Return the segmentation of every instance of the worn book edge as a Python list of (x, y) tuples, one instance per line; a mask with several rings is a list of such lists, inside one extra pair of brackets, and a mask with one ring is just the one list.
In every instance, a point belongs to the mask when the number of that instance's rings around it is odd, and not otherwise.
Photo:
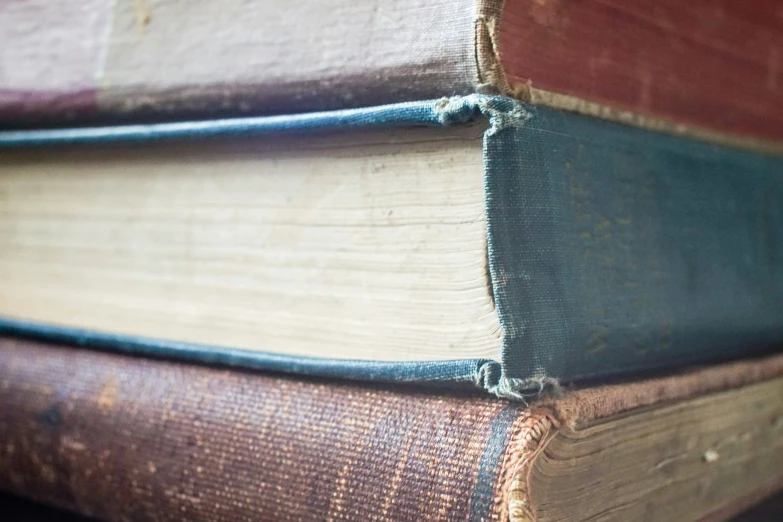
[[(393, 362), (389, 363), (366, 361), (325, 359), (291, 356), (115, 334), (38, 323), (10, 318), (0, 318), (0, 334), (23, 336), (123, 352), (190, 360), (208, 363), (289, 372), (304, 375), (316, 375), (388, 382), (420, 382), (432, 384), (445, 383), (477, 386), (499, 397), (521, 400), (539, 395), (550, 386), (557, 386), (557, 380), (542, 375), (524, 379), (509, 377), (498, 360), (472, 359), (419, 363)], [(522, 126), (531, 116), (519, 102), (503, 97), (479, 95), (468, 96), (359, 109), (274, 117), (265, 117), (110, 127), (0, 132), (0, 147), (16, 147), (201, 138), (221, 136), (243, 136), (271, 132), (311, 132), (323, 129), (333, 130), (386, 125), (422, 125), (449, 126), (465, 124), (482, 115), (490, 122), (484, 138), (507, 129)], [(488, 239), (489, 259), (493, 256), (492, 241)], [(489, 287), (494, 291), (496, 278), (493, 274)]]
[[(82, 66), (85, 70), (76, 92), (43, 89), (33, 83), (6, 89), (11, 101), (3, 110), (11, 110), (8, 122), (14, 126), (13, 115), (17, 110), (22, 117), (31, 106), (41, 122), (49, 112), (62, 113), (58, 116), (87, 118), (111, 115), (116, 118), (187, 118), (202, 117), (220, 110), (241, 114), (253, 111), (262, 113), (293, 112), (392, 102), (450, 94), (467, 94), (474, 92), (512, 96), (524, 102), (580, 113), (656, 131), (773, 154), (783, 154), (783, 143), (684, 124), (561, 93), (541, 89), (529, 81), (519, 81), (507, 76), (503, 66), (500, 30), (505, 4), (504, 0), (475, 0), (460, 5), (460, 13), (451, 29), (440, 36), (441, 52), (432, 43), (416, 49), (417, 63), (405, 62), (382, 66), (366, 57), (367, 62), (347, 60), (349, 69), (340, 76), (318, 77), (325, 72), (314, 70), (289, 86), (280, 86), (282, 80), (251, 74), (246, 78), (230, 67), (228, 77), (208, 76), (202, 85), (188, 77), (161, 86), (159, 80), (141, 78), (134, 82), (114, 78), (110, 72), (122, 75), (131, 70), (121, 64), (129, 60), (139, 68), (144, 56), (141, 46), (176, 32), (158, 8), (153, 16), (147, 7), (141, 10), (100, 1), (93, 6), (98, 14), (94, 35), (87, 34)], [(123, 41), (114, 60), (110, 60), (114, 23), (130, 32), (117, 34), (118, 41)], [(394, 41), (382, 41), (371, 47), (377, 55), (394, 54)], [(347, 39), (330, 45), (349, 49), (357, 44)], [(35, 50), (28, 57), (32, 71), (37, 69)], [(141, 34), (125, 26), (129, 20), (138, 23)], [(43, 16), (65, 19), (55, 10)], [(416, 24), (402, 24), (407, 29), (416, 30)], [(186, 69), (192, 65), (185, 56)], [(244, 47), (252, 47), (252, 38)]]
[[(565, 391), (560, 390), (560, 396), (549, 395), (536, 401), (513, 422), (498, 478), (498, 489), (494, 510), (500, 520), (512, 522), (533, 522), (537, 519), (531, 494), (530, 477), (531, 468), (537, 458), (560, 430), (572, 430), (614, 417), (651, 407), (659, 407), (769, 381), (783, 376), (783, 354), (764, 358), (682, 371), (678, 374), (632, 382)], [(782, 486), (783, 474), (765, 486), (764, 493), (771, 494)], [(731, 511), (727, 510), (720, 517), (717, 510), (715, 520), (724, 520)]]
[(783, 143), (737, 134), (731, 134), (707, 128), (695, 126), (640, 113), (622, 108), (569, 95), (546, 90), (534, 86), (533, 82), (507, 82), (504, 76), (504, 94), (531, 104), (599, 118), (609, 121), (653, 131), (719, 145), (739, 148), (764, 154), (778, 156), (783, 155)]
[(476, 89), (479, 93), (488, 94), (513, 94), (513, 89), (506, 79), (506, 75), (501, 61), (499, 35), (500, 22), (503, 12), (504, 0), (480, 0), (477, 4), (477, 10), (475, 22), (473, 47), (475, 52), (476, 74)]
[(501, 94), (535, 106), (541, 106), (594, 117), (643, 129), (725, 146), (735, 147), (776, 156), (783, 155), (783, 143), (773, 140), (716, 130), (701, 126), (683, 123), (619, 107), (610, 103), (604, 103), (537, 87), (534, 80), (508, 79), (503, 64), (500, 37), (500, 25), (504, 10), (505, 0), (478, 0), (474, 43), (477, 80), (476, 85), (477, 92), (487, 94)]
[[(727, 494), (726, 478), (732, 464), (730, 444), (755, 439), (744, 430), (765, 432), (763, 440), (775, 441), (775, 449), (761, 447), (749, 456), (768, 455), (778, 460), (783, 414), (778, 401), (770, 401), (783, 392), (783, 355), (684, 371), (669, 377), (564, 391), (560, 397), (545, 398), (525, 406), (468, 394), (422, 393), (403, 387), (392, 388), (230, 371), (109, 354), (5, 338), (0, 340), (0, 366), (4, 372), (0, 392), (7, 407), (0, 426), (10, 441), (0, 449), (5, 470), (0, 479), (5, 488), (82, 511), (128, 509), (140, 497), (166, 504), (143, 503), (138, 516), (166, 506), (193, 508), (198, 513), (211, 513), (215, 492), (258, 498), (247, 482), (215, 480), (222, 472), (239, 470), (265, 486), (277, 468), (263, 465), (275, 457), (242, 458), (255, 449), (254, 442), (292, 433), (310, 433), (292, 442), (298, 450), (287, 464), (337, 462), (320, 475), (325, 484), (350, 480), (371, 461), (387, 476), (412, 461), (412, 466), (396, 471), (409, 481), (398, 488), (385, 481), (369, 493), (370, 510), (386, 499), (415, 501), (423, 483), (445, 507), (459, 505), (465, 518), (449, 518), (446, 510), (438, 520), (505, 520), (523, 522), (537, 520), (542, 478), (530, 476), (553, 442), (572, 432), (609, 426), (599, 447), (611, 454), (627, 439), (612, 440), (616, 428), (640, 426), (633, 418), (654, 427), (667, 418), (656, 415), (686, 406), (696, 412), (711, 403), (708, 424), (683, 424), (687, 436), (702, 437), (700, 443), (684, 446), (675, 422), (660, 440), (662, 452), (641, 446), (642, 459), (671, 463), (669, 445), (683, 447), (690, 464), (705, 469), (705, 478), (724, 481), (714, 493)], [(191, 503), (188, 496), (173, 498), (155, 485), (170, 485), (187, 473), (208, 491), (201, 503)], [(733, 502), (746, 493), (773, 487), (778, 471), (767, 462), (762, 478), (708, 505), (702, 497), (699, 510)], [(105, 479), (113, 486), (131, 476), (136, 481), (123, 492), (130, 496), (113, 498), (116, 487), (84, 483), (94, 469), (82, 464), (94, 453), (100, 455), (97, 470), (112, 462)], [(291, 488), (305, 510), (317, 510), (323, 498), (304, 485)], [(648, 478), (633, 458), (624, 466), (608, 466), (616, 480), (619, 470), (629, 470), (629, 483)], [(449, 496), (449, 470), (458, 464), (469, 473), (455, 475), (463, 489), (460, 496)], [(552, 477), (567, 482), (580, 472), (578, 464), (558, 469)], [(754, 424), (732, 423), (731, 416), (741, 403)], [(227, 471), (213, 441), (229, 441), (222, 449), (230, 454)], [(459, 452), (440, 452), (456, 434), (462, 447)], [(734, 438), (722, 439), (720, 427), (724, 421), (736, 428)], [(580, 471), (593, 474), (603, 464), (592, 459)], [(248, 508), (264, 511), (271, 508), (269, 496)], [(635, 500), (650, 499), (654, 505), (658, 495), (645, 488)], [(352, 441), (339, 452), (327, 451), (335, 441)], [(317, 414), (320, 403), (336, 407), (324, 416)], [(275, 426), (269, 432), (257, 428), (266, 419)], [(362, 460), (363, 448), (382, 460)], [(372, 443), (379, 434), (389, 438), (379, 448)], [(386, 415), (399, 421), (393, 428), (383, 423)], [(422, 444), (414, 454), (409, 453), (413, 443)], [(132, 450), (110, 451), (119, 444)], [(671, 491), (676, 485), (664, 482), (663, 487)], [(679, 476), (693, 486), (692, 476)], [(431, 465), (415, 465), (423, 457)], [(621, 508), (614, 516), (623, 521)], [(271, 406), (258, 398), (269, 397)], [(29, 438), (32, 446), (20, 442)]]
[[(511, 98), (482, 95), (469, 96), (339, 111), (282, 116), (112, 127), (0, 132), (0, 147), (84, 144), (259, 135), (266, 133), (301, 133), (390, 126), (448, 126), (465, 124), (481, 116), (490, 122), (484, 136), (485, 182), (489, 271), (488, 283), (500, 321), (504, 359), (512, 352), (529, 358), (522, 329), (514, 315), (515, 296), (504, 296), (504, 279), (493, 239), (502, 229), (502, 223), (493, 225), (491, 207), (498, 204), (493, 200), (503, 187), (488, 187), (490, 170), (502, 168), (503, 160), (495, 161), (493, 156), (515, 146), (516, 139), (525, 139), (521, 132), (535, 110)], [(525, 401), (559, 387), (559, 382), (541, 368), (532, 358), (519, 362), (517, 376), (508, 375), (507, 360), (475, 359), (421, 363), (383, 363), (364, 361), (308, 358), (168, 341), (41, 324), (10, 318), (0, 318), (0, 331), (11, 335), (28, 336), (123, 352), (301, 374), (392, 382), (419, 382), (444, 385), (476, 386), (499, 397)], [(578, 377), (584, 379), (598, 376), (582, 371)], [(510, 143), (504, 144), (497, 135), (509, 135)], [(639, 366), (627, 370), (650, 368)]]

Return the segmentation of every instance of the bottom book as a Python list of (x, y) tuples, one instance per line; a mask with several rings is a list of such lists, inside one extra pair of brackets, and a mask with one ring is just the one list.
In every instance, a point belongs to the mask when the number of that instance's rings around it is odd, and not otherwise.
[(0, 340), (0, 490), (108, 521), (175, 520), (233, 521), (248, 520), (492, 520), (526, 521), (585, 520), (725, 520), (783, 485), (783, 355), (698, 369), (641, 381), (565, 391), (527, 405), (479, 396), (411, 388), (368, 386), (189, 365), (6, 338)]

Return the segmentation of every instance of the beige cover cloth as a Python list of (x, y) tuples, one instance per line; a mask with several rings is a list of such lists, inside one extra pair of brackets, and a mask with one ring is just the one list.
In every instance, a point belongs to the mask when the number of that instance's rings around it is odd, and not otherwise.
[(0, 125), (3, 121), (74, 118), (83, 123), (93, 117), (174, 117), (178, 118), (301, 112), (436, 98), (449, 94), (467, 94), (476, 91), (479, 78), (474, 39), (477, 10), (487, 11), (485, 2), (441, 0), (317, 0), (259, 1), (231, 0), (30, 0), (0, 2)]

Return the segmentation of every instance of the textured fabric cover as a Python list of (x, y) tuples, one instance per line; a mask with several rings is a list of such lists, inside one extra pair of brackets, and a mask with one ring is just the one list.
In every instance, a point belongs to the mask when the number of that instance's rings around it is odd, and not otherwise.
[(167, 119), (295, 112), (353, 107), (431, 98), (451, 94), (469, 94), (475, 90), (478, 78), (473, 29), (479, 5), (472, 0), (377, 0), (357, 2), (334, 0), (245, 1), (241, 0), (27, 0), (0, 2), (0, 33), (4, 36), (0, 52), (0, 126), (39, 123)]
[(596, 119), (528, 106), (507, 98), (477, 95), (369, 108), (286, 116), (102, 128), (0, 132), (0, 147), (172, 139), (206, 139), (213, 136), (319, 132), (367, 128), (371, 126), (462, 125), (482, 116), (490, 121), (484, 140), (488, 252), (493, 291), (503, 333), (503, 361), (473, 360), (405, 364), (311, 359), (129, 337), (0, 318), (0, 331), (123, 351), (306, 374), (386, 381), (420, 381), (480, 386), (499, 396), (519, 398), (557, 380), (570, 381), (706, 362), (715, 362), (780, 349), (783, 339), (783, 160), (630, 128)]
[(783, 99), (779, 63), (783, 46), (783, 21), (778, 0), (739, 2), (731, 0), (657, 0), (651, 3), (628, 0), (584, 0), (577, 2), (542, 2), (538, 0), (508, 0), (505, 5), (498, 36), (501, 57), (511, 89), (535, 104), (562, 108), (675, 133), (688, 133), (694, 126), (777, 140), (783, 139)]
[(737, 3), (730, 0), (657, 1), (653, 4), (622, 0), (542, 3), (538, 0), (269, 0), (263, 1), (221, 0), (28, 0), (0, 2), (0, 126), (129, 121), (287, 113), (365, 106), (479, 92), (505, 93), (535, 104), (556, 107), (677, 134), (780, 151), (783, 134), (783, 91), (781, 87), (781, 21), (776, 0)]
[(492, 100), (493, 109), (484, 109), (492, 121), (485, 143), (489, 253), (495, 297), (504, 332), (504, 369), (509, 376), (583, 378), (730, 358), (783, 347), (783, 160), (612, 124), (595, 118)]
[[(503, 520), (508, 516), (511, 485), (537, 447), (544, 433), (559, 424), (581, 422), (731, 388), (783, 374), (783, 356), (684, 373), (678, 376), (572, 392), (555, 402), (529, 406), (470, 394), (425, 393), (415, 389), (364, 386), (259, 373), (223, 370), (4, 338), (0, 340), (0, 489), (106, 520), (412, 520)], [(575, 401), (596, 407), (566, 408)]]
[(523, 414), (523, 406), (493, 399), (403, 391), (204, 368), (3, 339), (0, 350), (0, 488), (108, 520), (196, 520), (213, 521), (266, 520), (481, 520), (492, 510), (499, 460), (515, 419)]

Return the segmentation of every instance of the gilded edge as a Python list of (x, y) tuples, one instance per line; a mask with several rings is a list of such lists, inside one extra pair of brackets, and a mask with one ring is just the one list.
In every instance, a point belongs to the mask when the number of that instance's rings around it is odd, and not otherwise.
[(529, 495), (529, 477), (532, 465), (536, 458), (544, 449), (557, 432), (560, 423), (549, 412), (533, 409), (524, 413), (515, 421), (512, 432), (499, 473), (496, 492), (490, 519), (502, 522), (534, 522), (536, 518)]
[(476, 91), (483, 94), (508, 94), (512, 92), (511, 87), (508, 82), (501, 61), (499, 43), (499, 31), (501, 18), (503, 10), (504, 0), (477, 0), (474, 36), (474, 50), (477, 74), (476, 83)]

